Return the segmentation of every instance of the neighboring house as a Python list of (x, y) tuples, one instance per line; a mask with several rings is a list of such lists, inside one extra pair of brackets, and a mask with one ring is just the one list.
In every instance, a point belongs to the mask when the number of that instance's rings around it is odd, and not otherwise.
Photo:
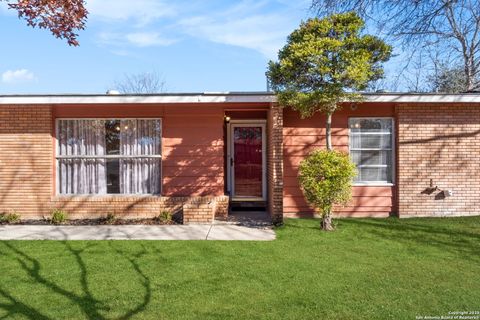
[[(314, 211), (305, 201), (297, 180), (298, 163), (314, 148), (325, 148), (324, 116), (318, 114), (308, 119), (301, 119), (297, 113), (288, 108), (281, 108), (271, 93), (205, 93), (199, 94), (126, 95), (46, 95), (0, 96), (0, 212), (16, 211), (24, 218), (40, 218), (48, 215), (54, 207), (66, 210), (72, 218), (100, 217), (110, 213), (131, 217), (157, 216), (161, 211), (183, 212), (185, 222), (209, 222), (212, 215), (228, 215), (229, 203), (265, 205), (275, 222), (287, 217), (312, 215)], [(347, 104), (333, 116), (333, 144), (335, 149), (349, 152), (360, 169), (353, 190), (353, 199), (348, 206), (336, 208), (336, 215), (359, 217), (476, 215), (480, 213), (480, 94), (443, 95), (437, 94), (381, 94), (365, 94), (365, 103)]]

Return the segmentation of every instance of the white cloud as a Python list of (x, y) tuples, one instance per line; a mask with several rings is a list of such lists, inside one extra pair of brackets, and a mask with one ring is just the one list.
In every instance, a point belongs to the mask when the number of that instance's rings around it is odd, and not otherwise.
[[(288, 0), (243, 0), (227, 4), (219, 2), (209, 2), (197, 0), (184, 0), (167, 4), (166, 0), (91, 0), (86, 4), (91, 13), (90, 17), (103, 20), (113, 32), (104, 32), (97, 35), (98, 44), (124, 48), (133, 47), (168, 46), (187, 36), (218, 43), (251, 49), (259, 52), (269, 59), (275, 59), (278, 51), (284, 44), (288, 35), (298, 24), (300, 19), (305, 16), (305, 8), (288, 2)], [(298, 0), (302, 2), (310, 0)]]
[(185, 32), (194, 37), (204, 38), (210, 41), (230, 45), (238, 46), (255, 50), (260, 52), (266, 57), (273, 60), (277, 55), (278, 50), (282, 47), (286, 40), (287, 35), (292, 31), (295, 26), (289, 18), (289, 12), (258, 13), (258, 11), (265, 10), (264, 6), (266, 2), (254, 3), (250, 1), (242, 1), (241, 3), (229, 8), (223, 12), (215, 15), (205, 15), (181, 20), (180, 24), (184, 29)]
[(177, 40), (162, 37), (159, 33), (138, 32), (136, 33), (130, 33), (126, 35), (126, 39), (132, 44), (139, 47), (158, 46), (167, 46), (173, 44)]
[(17, 70), (8, 70), (3, 73), (1, 77), (3, 83), (8, 84), (16, 84), (20, 83), (29, 82), (35, 80), (35, 76), (34, 73), (26, 69), (19, 69)]
[(285, 42), (286, 36), (289, 34), (280, 27), (285, 21), (282, 17), (273, 15), (258, 15), (250, 17), (240, 18), (236, 20), (217, 20), (204, 17), (199, 17), (192, 19), (182, 21), (182, 25), (186, 28), (186, 32), (192, 36), (204, 38), (214, 42), (243, 47), (256, 50), (260, 52), (268, 58), (275, 58), (277, 52)]
[(96, 18), (106, 20), (126, 20), (133, 19), (139, 26), (143, 26), (157, 19), (175, 15), (176, 10), (174, 9), (173, 5), (166, 4), (159, 0), (134, 0), (136, 1), (128, 0), (89, 0), (87, 3), (87, 8), (90, 14), (90, 18)]
[(156, 32), (134, 32), (125, 34), (117, 33), (99, 33), (98, 38), (99, 43), (106, 45), (110, 45), (119, 47), (130, 46), (140, 47), (163, 46), (168, 46), (178, 41), (172, 38), (163, 37), (160, 33)]
[(115, 55), (124, 57), (126, 56), (130, 56), (131, 54), (128, 50), (122, 49), (118, 49), (120, 50), (111, 50), (110, 52)]

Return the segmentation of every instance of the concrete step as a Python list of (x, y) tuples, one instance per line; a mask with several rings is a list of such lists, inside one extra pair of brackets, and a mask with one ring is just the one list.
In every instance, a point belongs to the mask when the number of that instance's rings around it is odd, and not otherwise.
[(246, 210), (250, 210), (261, 211), (266, 209), (267, 205), (265, 201), (234, 201), (230, 202), (230, 211)]

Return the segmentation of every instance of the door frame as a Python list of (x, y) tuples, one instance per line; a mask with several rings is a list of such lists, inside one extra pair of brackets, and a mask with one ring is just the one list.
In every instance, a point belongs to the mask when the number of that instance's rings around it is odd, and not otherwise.
[[(227, 124), (227, 155), (226, 159), (227, 163), (227, 190), (230, 196), (230, 199), (234, 201), (266, 201), (267, 191), (267, 153), (266, 155), (267, 150), (266, 145), (267, 141), (266, 136), (266, 120), (261, 119), (259, 120), (231, 120)], [(234, 154), (233, 131), (234, 127), (262, 127), (262, 197), (236, 197), (235, 194), (234, 182), (235, 178), (234, 173), (234, 163), (232, 166), (232, 158), (235, 164)]]

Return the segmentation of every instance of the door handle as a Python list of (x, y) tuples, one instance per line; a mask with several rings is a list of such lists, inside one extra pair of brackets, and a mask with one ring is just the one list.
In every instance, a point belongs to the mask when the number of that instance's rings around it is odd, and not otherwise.
[(234, 161), (233, 157), (230, 157), (230, 165), (233, 166), (234, 165)]

